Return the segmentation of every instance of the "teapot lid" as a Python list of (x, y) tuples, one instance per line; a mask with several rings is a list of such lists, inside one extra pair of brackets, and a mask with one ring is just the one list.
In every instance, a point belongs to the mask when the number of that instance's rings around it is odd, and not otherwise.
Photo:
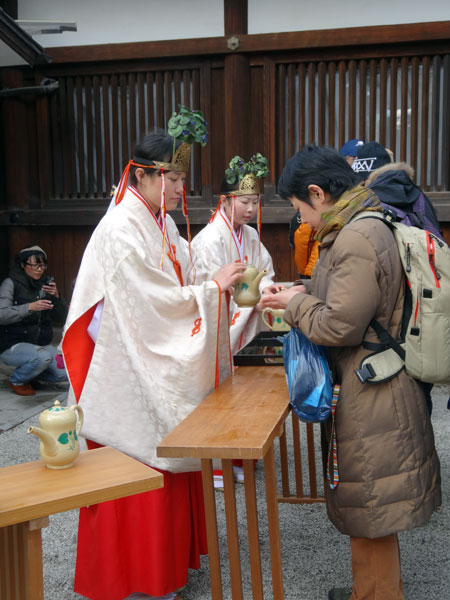
[(53, 413), (62, 412), (67, 410), (66, 407), (61, 406), (60, 402), (57, 400), (55, 400), (53, 406), (46, 410), (49, 412)]
[(53, 406), (43, 411), (40, 415), (39, 420), (41, 427), (45, 427), (46, 424), (59, 425), (64, 426), (62, 425), (71, 423), (75, 420), (76, 422), (76, 415), (71, 408), (62, 406), (58, 400), (55, 400)]

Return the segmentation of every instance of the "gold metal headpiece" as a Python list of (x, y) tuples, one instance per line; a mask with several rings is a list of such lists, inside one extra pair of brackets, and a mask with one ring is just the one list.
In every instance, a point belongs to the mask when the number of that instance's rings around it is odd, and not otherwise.
[(238, 196), (260, 194), (259, 180), (254, 173), (248, 173), (239, 181), (239, 188), (230, 194)]
[(159, 168), (165, 171), (188, 172), (189, 168), (191, 147), (189, 143), (183, 142), (177, 149), (173, 155), (172, 160), (170, 163), (158, 161), (153, 161), (154, 165)]

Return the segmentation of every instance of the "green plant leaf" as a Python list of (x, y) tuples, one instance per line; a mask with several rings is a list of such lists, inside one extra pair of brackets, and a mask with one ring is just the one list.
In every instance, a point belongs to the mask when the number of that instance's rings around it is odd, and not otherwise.
[(176, 125), (175, 127), (171, 128), (168, 129), (168, 132), (172, 137), (177, 138), (179, 137), (183, 130), (182, 126), (180, 125)]

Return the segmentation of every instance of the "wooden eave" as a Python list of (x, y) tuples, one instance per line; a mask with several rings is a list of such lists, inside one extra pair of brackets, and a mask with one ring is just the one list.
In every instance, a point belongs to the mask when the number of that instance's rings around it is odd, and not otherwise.
[(386, 44), (400, 44), (431, 41), (446, 40), (450, 39), (450, 21), (420, 23), (317, 30), (261, 34), (234, 34), (239, 42), (237, 49), (231, 51), (227, 45), (228, 38), (224, 36), (161, 41), (75, 46), (57, 47), (45, 49), (52, 58), (52, 63), (95, 62), (106, 60), (131, 60), (151, 58), (164, 58), (183, 55), (218, 55), (242, 53), (256, 53), (276, 51), (285, 51), (320, 48)]
[(33, 38), (28, 34), (0, 7), (0, 39), (10, 47), (15, 52), (25, 60), (28, 64), (32, 66), (44, 64), (51, 62), (51, 57), (45, 53), (43, 47), (33, 40)]

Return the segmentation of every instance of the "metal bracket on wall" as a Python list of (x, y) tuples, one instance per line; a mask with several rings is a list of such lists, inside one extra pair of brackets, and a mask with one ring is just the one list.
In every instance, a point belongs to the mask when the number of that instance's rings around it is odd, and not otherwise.
[(237, 49), (239, 47), (240, 43), (239, 38), (238, 38), (235, 36), (231, 36), (231, 37), (227, 39), (227, 46), (229, 50), (233, 51)]
[(59, 82), (49, 78), (47, 78), (42, 80), (40, 85), (34, 86), (15, 88), (0, 90), (0, 97), (16, 96), (23, 95), (36, 95), (49, 94), (55, 92), (59, 87)]

